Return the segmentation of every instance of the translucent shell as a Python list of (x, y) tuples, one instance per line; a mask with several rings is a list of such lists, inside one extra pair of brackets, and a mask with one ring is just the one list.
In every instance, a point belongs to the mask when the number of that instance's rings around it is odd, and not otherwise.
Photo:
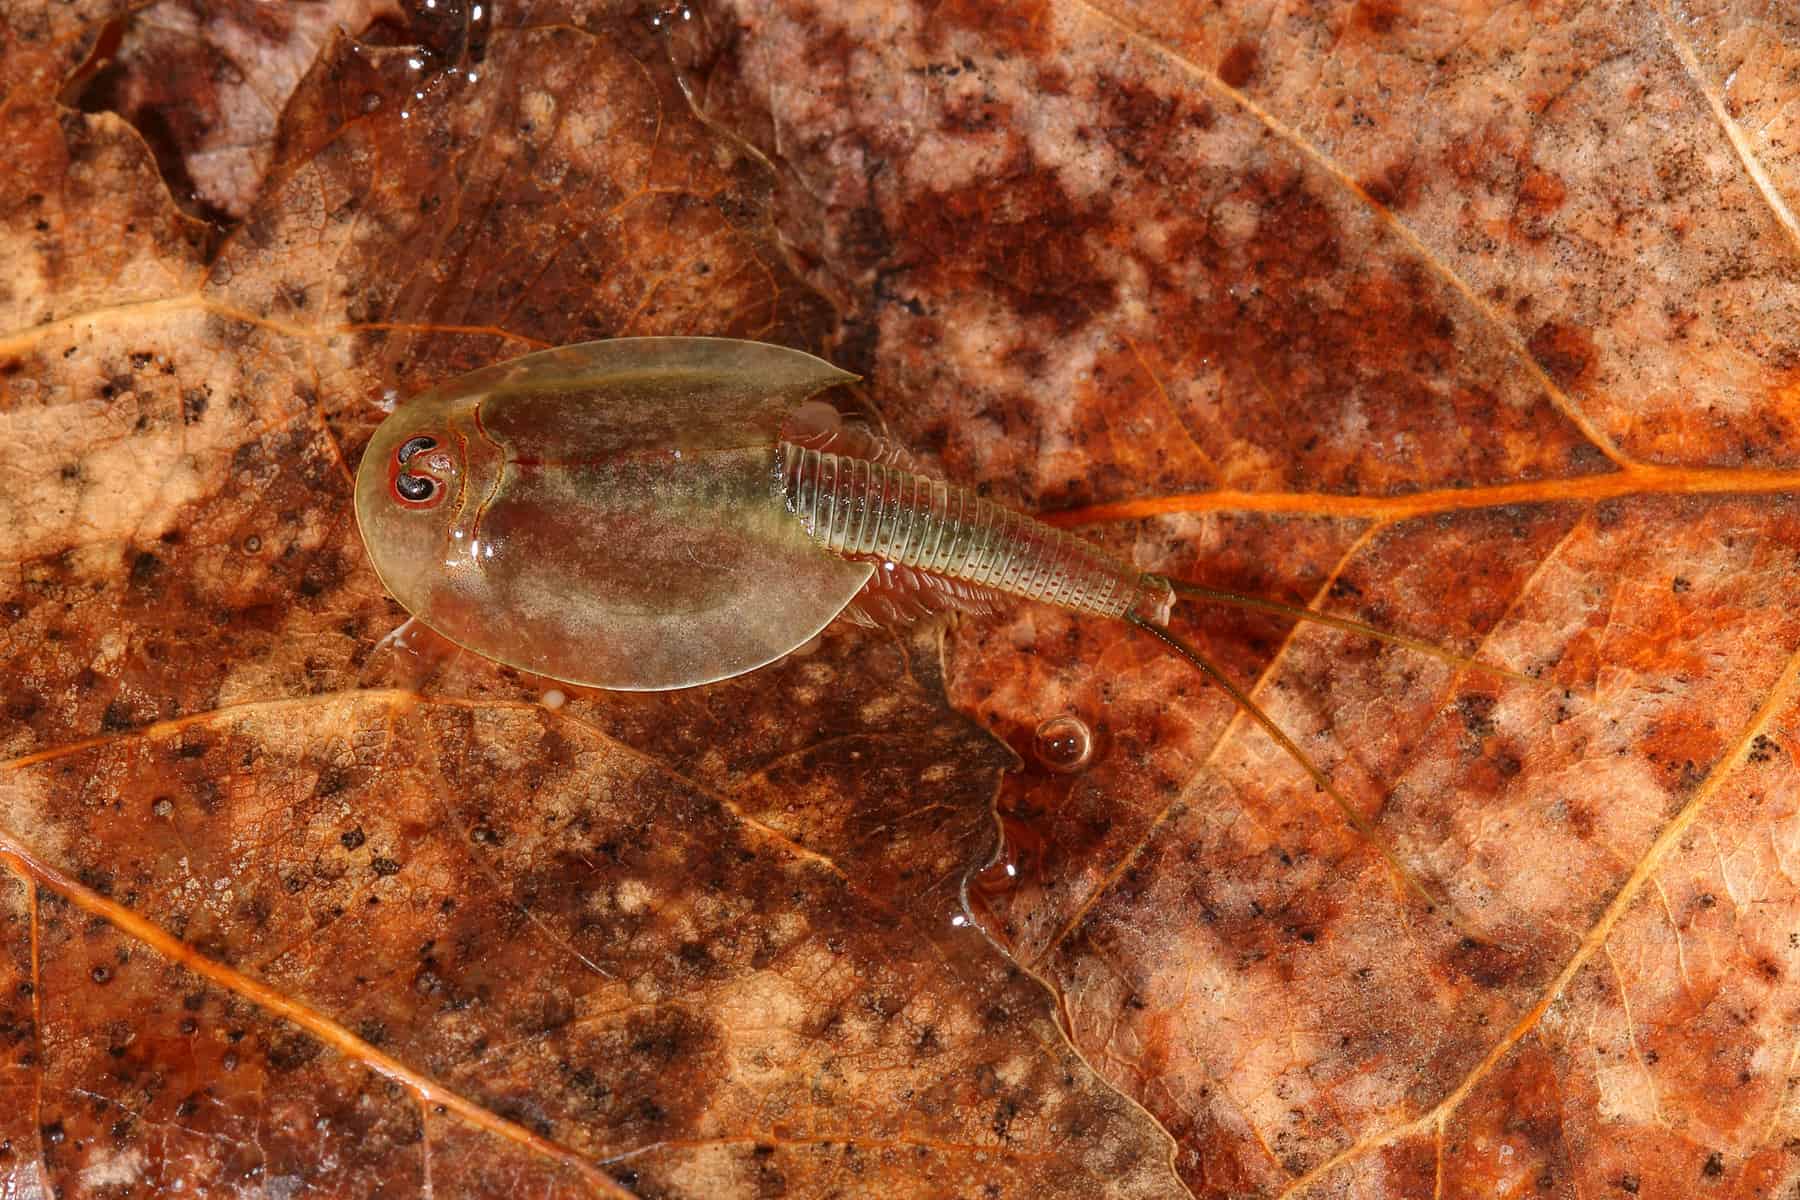
[(532, 354), (462, 376), (403, 403), (376, 431), (357, 473), (356, 514), (365, 545), (384, 585), (414, 616), (454, 641), (486, 657), (553, 679), (614, 690), (659, 690), (703, 684), (753, 670), (809, 641), (854, 597), (874, 569), (819, 546), (785, 508), (777, 466), (783, 416), (807, 397), (855, 377), (803, 352), (754, 342), (708, 338), (630, 338), (579, 344)]

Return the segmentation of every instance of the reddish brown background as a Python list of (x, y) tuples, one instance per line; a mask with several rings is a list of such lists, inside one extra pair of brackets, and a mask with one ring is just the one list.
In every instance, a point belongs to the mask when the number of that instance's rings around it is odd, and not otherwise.
[[(501, 4), (0, 2), (0, 556), (1, 1164), (19, 1194), (215, 1193), (1352, 1197), (1792, 1195), (1800, 1181), (1800, 780), (1795, 779), (1800, 450), (1800, 17), (1774, 3), (725, 3), (674, 12), (569, 0)], [(397, 621), (356, 540), (347, 474), (385, 403), (459, 370), (540, 345), (641, 332), (738, 334), (819, 350), (869, 379), (855, 398), (937, 471), (1086, 532), (1147, 569), (1348, 616), (1426, 641), (1450, 658), (1262, 613), (1184, 606), (1175, 625), (1220, 660), (1329, 775), (1349, 815), (1190, 669), (1130, 632), (1039, 608), (907, 634), (834, 630), (810, 654), (695, 692), (540, 703), (540, 681), (380, 641)], [(1095, 731), (1092, 764), (1060, 775), (1033, 754), (1037, 723), (1070, 713)]]

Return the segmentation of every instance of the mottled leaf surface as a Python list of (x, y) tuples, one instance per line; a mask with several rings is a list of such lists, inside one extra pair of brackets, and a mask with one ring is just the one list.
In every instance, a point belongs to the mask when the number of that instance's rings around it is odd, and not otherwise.
[[(669, 1195), (1776, 1196), (1799, 1183), (1799, 705), (1800, 23), (1786, 4), (1617, 0), (1591, 4), (709, 3), (664, 20), (606, 4), (264, 6), (9, 2), (0, 8), (0, 433), (0, 830), (6, 1171), (19, 1191)], [(944, 474), (1087, 531), (1148, 570), (1367, 622), (1436, 648), (1432, 654), (1267, 612), (1183, 604), (1175, 619), (1328, 775), (1335, 798), (1190, 669), (1143, 636), (1040, 608), (903, 636), (846, 631), (767, 671), (685, 694), (542, 700), (542, 682), (381, 639), (398, 623), (355, 539), (347, 476), (383, 404), (462, 369), (540, 345), (629, 333), (730, 333), (820, 350), (870, 379), (861, 400)], [(1085, 768), (1056, 772), (1033, 731), (1072, 714), (1093, 734)]]
[[(1056, 991), (1074, 1044), (1177, 1138), (1179, 1175), (1197, 1196), (1777, 1196), (1800, 1180), (1794, 1026), (1800, 953), (1795, 752), (1800, 381), (1799, 24), (1791, 4), (1144, 4), (1055, 0), (1016, 4), (742, 4), (701, 16), (687, 51), (708, 105), (781, 161), (778, 220), (813, 284), (836, 302), (893, 430), (949, 474), (1088, 530), (1150, 570), (1365, 621), (1480, 661), (1478, 667), (1261, 612), (1183, 606), (1175, 625), (1221, 661), (1328, 775), (1345, 809), (1195, 674), (1142, 638), (1038, 609), (957, 630), (946, 645), (949, 694), (1029, 760), (1001, 791), (1007, 857), (973, 889), (983, 921)], [(1086, 771), (1060, 775), (1032, 756), (1038, 722), (1070, 713), (1091, 725), (1098, 749)]]
[[(537, 346), (616, 334), (721, 332), (823, 349), (832, 311), (787, 265), (769, 224), (769, 177), (750, 151), (693, 116), (645, 13), (592, 6), (500, 25), (439, 4), (397, 16), (366, 6), (49, 5), (21, 0), (0, 9), (0, 142), (9, 148), (0, 184), (0, 433), (0, 704), (0, 1033), (5, 1065), (0, 1167), (14, 1195), (1177, 1195), (1170, 1139), (1082, 1059), (1056, 1023), (1054, 997), (966, 920), (960, 881), (996, 844), (992, 804), (1009, 752), (945, 703), (936, 630), (913, 639), (832, 635), (805, 657), (701, 693), (541, 702), (543, 684), (386, 636), (402, 619), (369, 570), (351, 515), (349, 472), (385, 404), (459, 370)], [(187, 75), (225, 58), (214, 90), (187, 91)]]

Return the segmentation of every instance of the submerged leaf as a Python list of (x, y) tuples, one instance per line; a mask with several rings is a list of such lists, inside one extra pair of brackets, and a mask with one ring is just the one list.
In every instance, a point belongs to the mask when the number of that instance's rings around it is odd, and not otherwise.
[[(1153, 571), (1367, 622), (1488, 664), (1478, 668), (1266, 611), (1183, 606), (1175, 627), (1217, 658), (1327, 775), (1348, 813), (1252, 722), (1146, 639), (1037, 608), (960, 629), (947, 645), (949, 693), (1028, 759), (1001, 793), (1007, 851), (974, 888), (986, 922), (1026, 966), (1052, 982), (1077, 1047), (1177, 1137), (1181, 1177), (1198, 1196), (1764, 1195), (1800, 1180), (1790, 1065), (1800, 900), (1785, 863), (1799, 812), (1787, 762), (1795, 732), (1800, 384), (1800, 231), (1793, 120), (1800, 23), (1766, 4), (1530, 6), (1074, 3), (729, 7), (687, 49), (710, 109), (781, 160), (778, 218), (820, 290), (841, 300), (894, 433), (955, 476), (1084, 528)], [(1092, 765), (1067, 775), (1032, 750), (1039, 723), (1068, 715), (1095, 731)]]
[[(826, 651), (705, 692), (535, 704), (532, 682), (464, 657), (432, 679), (388, 633), (402, 617), (369, 570), (351, 513), (351, 467), (388, 401), (468, 366), (535, 346), (612, 334), (708, 332), (818, 347), (827, 309), (791, 277), (768, 229), (762, 169), (688, 112), (654, 31), (632, 14), (497, 30), (422, 82), (419, 52), (334, 34), (282, 107), (281, 130), (251, 155), (271, 165), (225, 238), (178, 213), (145, 140), (119, 115), (59, 103), (119, 14), (99, 8), (7, 14), (3, 135), (21, 156), (0, 182), (0, 246), (14, 269), (0, 342), (0, 430), (20, 449), (0, 471), (0, 663), (0, 832), (12, 1064), (4, 1169), (20, 1190), (320, 1189), (336, 1194), (812, 1194), (1171, 1195), (1168, 1138), (1085, 1064), (1056, 1028), (1051, 997), (968, 924), (958, 894), (964, 870), (993, 846), (991, 800), (1005, 752), (945, 706), (932, 644), (832, 638)], [(158, 19), (156, 7), (124, 18), (126, 46)]]
[[(1791, 1074), (1800, 634), (1795, 84), (1800, 28), (1779, 4), (1403, 5), (1374, 0), (1283, 9), (1179, 3), (708, 4), (662, 14), (606, 4), (257, 7), (260, 52), (234, 50), (242, 8), (84, 3), (1, 7), (0, 418), (0, 754), (8, 1179), (22, 1190), (322, 1189), (335, 1194), (1485, 1196), (1780, 1195), (1800, 1180)], [(386, 404), (469, 368), (545, 345), (642, 333), (734, 334), (810, 349), (862, 374), (892, 437), (948, 476), (1087, 532), (1150, 571), (1373, 625), (1433, 651), (1263, 609), (1182, 603), (1174, 625), (1257, 699), (1338, 796), (1161, 645), (1129, 630), (1029, 606), (907, 638), (843, 629), (766, 670), (682, 693), (568, 695), (471, 657), (410, 650), (355, 533), (349, 475)], [(195, 124), (174, 111), (196, 63), (229, 62)], [(1039, 751), (1038, 728), (1086, 728), (1086, 759)]]

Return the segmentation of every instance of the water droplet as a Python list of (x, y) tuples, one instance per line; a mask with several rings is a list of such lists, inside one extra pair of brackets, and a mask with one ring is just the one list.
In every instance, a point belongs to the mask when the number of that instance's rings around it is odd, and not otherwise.
[(683, 3), (666, 5), (649, 14), (648, 23), (653, 30), (663, 30), (676, 21), (692, 21), (694, 14), (692, 7)]
[(553, 711), (561, 708), (567, 701), (567, 696), (561, 689), (551, 688), (544, 691), (540, 696), (540, 703), (545, 707)]
[(1087, 724), (1078, 717), (1066, 714), (1048, 719), (1039, 725), (1034, 736), (1034, 752), (1041, 763), (1050, 770), (1063, 773), (1071, 773), (1082, 770), (1090, 763), (1093, 753), (1093, 735)]

